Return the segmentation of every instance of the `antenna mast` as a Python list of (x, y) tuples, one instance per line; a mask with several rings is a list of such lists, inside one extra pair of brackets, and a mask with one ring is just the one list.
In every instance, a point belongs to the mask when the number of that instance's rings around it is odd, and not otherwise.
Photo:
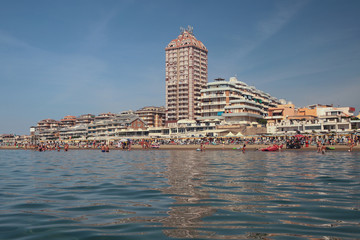
[(189, 25), (188, 26), (187, 30), (192, 36), (193, 34), (193, 27)]

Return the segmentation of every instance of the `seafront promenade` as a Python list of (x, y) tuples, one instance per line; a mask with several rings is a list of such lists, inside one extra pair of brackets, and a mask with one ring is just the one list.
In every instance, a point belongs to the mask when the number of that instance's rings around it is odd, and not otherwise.
[[(137, 145), (132, 145), (131, 150), (140, 150), (144, 151), (155, 150), (195, 150), (200, 148), (200, 145), (191, 144), (185, 145), (162, 145), (157, 149), (149, 148), (144, 150), (141, 145), (135, 144)], [(224, 150), (241, 151), (243, 145), (238, 144), (224, 145), (218, 144), (220, 145), (205, 145), (205, 151), (209, 150), (210, 151), (216, 150), (219, 151)], [(246, 146), (246, 151), (254, 151), (271, 146), (272, 145), (258, 144), (251, 144)], [(312, 151), (317, 152), (317, 147), (313, 145), (308, 146), (310, 147), (303, 147), (299, 149), (286, 149), (285, 147), (280, 151)], [(326, 152), (340, 151), (344, 152), (349, 150), (349, 145), (334, 145), (330, 146), (336, 148), (333, 150), (326, 150)], [(69, 150), (91, 150), (100, 151), (100, 148), (96, 147), (87, 147), (69, 146)], [(8, 146), (0, 146), (0, 150), (26, 150), (22, 147)], [(109, 150), (124, 151), (128, 151), (126, 150), (113, 146)], [(358, 145), (353, 147), (353, 152), (360, 152), (360, 145)], [(28, 148), (27, 150), (33, 150)], [(60, 150), (63, 151), (63, 149)]]

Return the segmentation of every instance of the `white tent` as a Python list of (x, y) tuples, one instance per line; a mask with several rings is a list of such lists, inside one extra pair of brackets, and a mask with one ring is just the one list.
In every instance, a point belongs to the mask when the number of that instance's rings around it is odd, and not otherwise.
[(244, 135), (240, 132), (239, 132), (235, 135), (238, 137), (243, 137)]
[(230, 132), (226, 135), (224, 136), (227, 137), (233, 137), (237, 135), (235, 135), (231, 132)]

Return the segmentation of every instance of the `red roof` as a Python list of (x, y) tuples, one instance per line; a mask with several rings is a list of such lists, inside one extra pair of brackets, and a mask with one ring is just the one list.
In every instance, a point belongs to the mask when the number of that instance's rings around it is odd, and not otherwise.
[(187, 30), (184, 30), (178, 37), (170, 42), (165, 49), (166, 50), (176, 48), (191, 46), (201, 49), (207, 52), (208, 51), (204, 44), (201, 41), (197, 40), (193, 34)]

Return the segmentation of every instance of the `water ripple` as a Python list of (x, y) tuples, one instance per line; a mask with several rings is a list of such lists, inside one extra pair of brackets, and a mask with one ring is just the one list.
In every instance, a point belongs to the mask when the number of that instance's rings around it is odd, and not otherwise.
[(359, 154), (334, 152), (325, 155), (307, 152), (282, 152), (278, 153), (248, 152), (244, 154), (234, 151), (210, 151), (206, 152), (186, 151), (139, 151), (129, 152), (115, 151), (105, 154), (94, 151), (47, 152), (43, 153), (28, 151), (10, 151), (2, 150), (0, 161), (0, 233), (1, 239), (146, 239), (347, 239), (360, 238), (360, 175)]

